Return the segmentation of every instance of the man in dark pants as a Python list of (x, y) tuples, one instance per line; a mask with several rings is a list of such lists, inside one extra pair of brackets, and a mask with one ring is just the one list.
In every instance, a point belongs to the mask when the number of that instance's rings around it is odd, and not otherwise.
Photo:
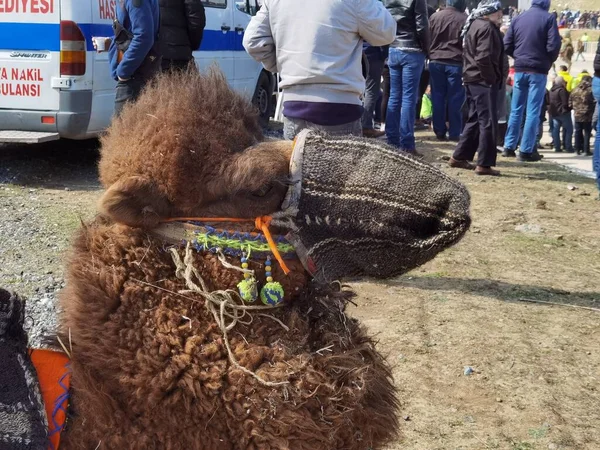
[[(464, 66), (463, 75), (469, 108), (469, 117), (456, 149), (449, 162), (449, 166), (472, 170), (478, 175), (499, 175), (500, 173), (492, 168), (496, 163), (497, 152), (496, 147), (497, 104), (498, 90), (502, 81), (503, 43), (499, 28), (502, 22), (501, 2), (487, 0), (480, 3), (468, 18), (463, 31), (464, 38), (463, 51)], [(471, 163), (477, 151), (478, 159), (476, 168)]]
[(117, 3), (116, 12), (116, 19), (125, 30), (122, 34), (130, 34), (131, 39), (123, 46), (121, 37), (116, 35), (109, 50), (109, 58), (112, 76), (117, 82), (115, 102), (115, 115), (119, 115), (125, 104), (129, 101), (135, 101), (141, 92), (144, 86), (160, 67), (160, 55), (157, 46), (159, 27), (159, 8), (157, 0), (124, 0)]
[(364, 100), (364, 109), (362, 119), (363, 136), (369, 138), (377, 138), (384, 135), (384, 131), (375, 130), (373, 120), (374, 112), (380, 93), (381, 81), (384, 62), (388, 54), (388, 46), (376, 47), (365, 42), (363, 45), (363, 50), (368, 62)]
[[(160, 12), (160, 48), (162, 59), (162, 71), (187, 69), (193, 59), (192, 52), (199, 49), (203, 36), (203, 31), (206, 24), (205, 10), (201, 0), (159, 0)], [(191, 67), (197, 67), (193, 63)]]
[[(462, 47), (463, 41), (461, 33), (466, 21), (467, 16), (464, 12), (467, 3), (463, 0), (446, 0), (447, 7), (432, 15), (430, 19), (430, 27), (431, 37), (429, 70), (431, 78), (431, 94), (433, 110), (433, 128), (438, 140), (446, 140), (448, 136), (453, 141), (458, 141), (463, 127), (462, 116), (459, 112), (465, 100), (465, 91), (462, 81)], [(449, 131), (445, 123), (449, 121)]]

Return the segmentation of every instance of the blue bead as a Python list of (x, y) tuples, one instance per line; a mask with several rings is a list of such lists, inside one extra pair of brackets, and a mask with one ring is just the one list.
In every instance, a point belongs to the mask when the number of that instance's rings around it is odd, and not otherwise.
[(272, 276), (272, 273), (270, 271), (266, 271), (268, 272), (265, 272), (265, 276), (268, 277)]
[(241, 257), (241, 262), (244, 263), (248, 262), (247, 261), (247, 258), (243, 257), (242, 259)]

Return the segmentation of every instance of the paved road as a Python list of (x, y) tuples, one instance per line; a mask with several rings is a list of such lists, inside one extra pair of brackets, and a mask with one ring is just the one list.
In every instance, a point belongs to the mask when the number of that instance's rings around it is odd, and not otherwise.
[[(564, 153), (555, 153), (550, 149), (540, 151), (545, 155), (545, 160), (554, 162), (574, 171), (590, 177), (594, 177), (592, 166), (592, 158), (588, 157), (578, 156), (574, 154)], [(594, 53), (587, 53), (585, 56), (586, 61), (573, 61), (572, 67), (570, 72), (573, 76), (577, 76), (581, 71), (585, 69), (591, 74), (593, 74), (593, 63)], [(548, 125), (546, 122), (545, 127), (545, 133), (541, 143), (548, 143), (553, 139), (548, 132)], [(563, 64), (562, 60), (557, 60), (557, 66)], [(595, 138), (592, 137), (591, 144), (593, 147)]]

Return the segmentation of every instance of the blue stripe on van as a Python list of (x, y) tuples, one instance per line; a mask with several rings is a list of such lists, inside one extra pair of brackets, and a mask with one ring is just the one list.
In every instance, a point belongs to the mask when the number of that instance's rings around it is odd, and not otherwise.
[(0, 23), (0, 45), (3, 49), (14, 50), (35, 50), (60, 51), (60, 28), (59, 24), (38, 24), (16, 23)]
[[(60, 51), (60, 24), (8, 23), (0, 23), (0, 45), (2, 49), (15, 50), (33, 50)], [(233, 31), (225, 33), (220, 30), (205, 30), (200, 51), (244, 51), (242, 44), (243, 35)], [(105, 24), (89, 24), (77, 23), (86, 38), (86, 46), (88, 51), (93, 51), (92, 36), (105, 36), (109, 37), (113, 35), (112, 26)]]

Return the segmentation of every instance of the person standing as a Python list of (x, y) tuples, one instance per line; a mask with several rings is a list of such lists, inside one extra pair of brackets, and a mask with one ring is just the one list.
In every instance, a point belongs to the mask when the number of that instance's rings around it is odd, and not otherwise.
[[(433, 111), (433, 127), (436, 137), (442, 141), (447, 139), (447, 132), (450, 141), (458, 141), (462, 130), (462, 116), (459, 112), (465, 100), (465, 91), (462, 81), (462, 75), (463, 53), (461, 33), (468, 16), (464, 12), (466, 5), (466, 0), (447, 0), (446, 7), (432, 15), (430, 19), (431, 42), (430, 49), (430, 61), (429, 65)], [(449, 128), (445, 125), (449, 121)], [(447, 111), (451, 112), (447, 116)]]
[(559, 54), (561, 43), (556, 21), (553, 15), (548, 12), (551, 0), (532, 0), (531, 8), (514, 19), (509, 28), (504, 39), (504, 46), (506, 53), (514, 59), (515, 76), (511, 109), (507, 133), (505, 137), (505, 147), (503, 155), (507, 157), (516, 157), (515, 151), (520, 138), (521, 125), (525, 108), (527, 112), (519, 156), (519, 160), (525, 162), (539, 161), (541, 157), (537, 151), (536, 137), (539, 124), (540, 111), (544, 98), (548, 73)]
[(581, 56), (584, 62), (586, 61), (584, 56), (585, 46), (584, 42), (580, 39), (578, 39), (577, 42), (577, 48), (576, 57), (575, 61), (577, 62), (578, 61), (580, 56)]
[[(469, 111), (468, 119), (458, 144), (449, 162), (451, 167), (474, 170), (477, 175), (500, 175), (499, 171), (492, 169), (496, 164), (497, 151), (496, 146), (497, 108), (498, 91), (503, 80), (503, 72), (504, 52), (502, 39), (499, 28), (502, 23), (502, 7), (499, 1), (484, 0), (474, 9), (467, 19), (463, 32), (464, 39), (463, 48), (463, 79), (465, 84)], [(476, 152), (478, 153), (477, 167), (471, 164)]]
[(565, 85), (567, 92), (571, 92), (572, 88), (573, 78), (570, 74), (568, 70), (568, 67), (564, 65), (561, 65), (557, 74), (558, 77), (562, 77), (564, 79)]
[(592, 92), (592, 78), (589, 76), (584, 76), (579, 83), (573, 90), (570, 97), (570, 105), (574, 111), (575, 121), (575, 149), (578, 155), (583, 154), (586, 156), (591, 156), (590, 147), (590, 143), (593, 117), (596, 104)]
[(159, 8), (157, 0), (123, 0), (117, 3), (116, 9), (115, 36), (109, 48), (109, 59), (112, 77), (117, 81), (115, 101), (115, 115), (118, 116), (127, 102), (136, 100), (145, 85), (160, 69), (160, 54), (158, 48), (159, 18)]
[(570, 37), (566, 37), (564, 40), (564, 47), (561, 53), (561, 54), (563, 61), (567, 63), (567, 71), (570, 71), (572, 66), (572, 59), (574, 52), (574, 48), (571, 41)]
[[(596, 173), (596, 178), (597, 186), (599, 191), (598, 200), (600, 200), (600, 120), (596, 120), (596, 130), (593, 160), (593, 168)], [(594, 97), (597, 103), (596, 113), (600, 104), (600, 42), (599, 40), (594, 61), (594, 77), (592, 83), (592, 89)]]
[(373, 138), (377, 138), (383, 136), (385, 132), (374, 129), (374, 123), (373, 119), (376, 106), (380, 95), (381, 81), (384, 64), (388, 54), (388, 46), (380, 47), (372, 46), (365, 42), (363, 46), (364, 53), (367, 59), (368, 66), (365, 89), (364, 102), (364, 110), (362, 118), (362, 131), (364, 137)]
[(401, 150), (411, 153), (416, 153), (414, 133), (414, 126), (419, 89), (419, 83), (430, 44), (428, 12), (426, 0), (384, 0), (385, 6), (395, 19), (397, 27), (395, 40), (390, 45), (388, 61), (391, 89), (387, 112), (385, 129), (388, 143)]
[(571, 108), (569, 105), (569, 94), (566, 88), (566, 82), (562, 77), (558, 76), (555, 80), (549, 94), (548, 112), (553, 121), (553, 139), (555, 152), (561, 152), (561, 139), (560, 132), (562, 127), (563, 131), (563, 140), (562, 145), (566, 152), (570, 153), (574, 152), (572, 143), (573, 125), (571, 115)]
[[(187, 69), (193, 59), (192, 52), (199, 49), (203, 37), (203, 33), (206, 23), (205, 10), (201, 0), (159, 0), (160, 14), (160, 49), (162, 57), (162, 71)], [(194, 63), (191, 67), (196, 67)]]
[(302, 129), (311, 128), (339, 135), (350, 134), (362, 136), (362, 99), (365, 83), (361, 67), (363, 40), (375, 46), (388, 45), (393, 41), (396, 29), (394, 19), (379, 0), (351, 0), (342, 2), (338, 0), (264, 0), (260, 11), (253, 17), (244, 34), (243, 43), (245, 50), (269, 71), (279, 74), (284, 97), (284, 138), (292, 140)]

